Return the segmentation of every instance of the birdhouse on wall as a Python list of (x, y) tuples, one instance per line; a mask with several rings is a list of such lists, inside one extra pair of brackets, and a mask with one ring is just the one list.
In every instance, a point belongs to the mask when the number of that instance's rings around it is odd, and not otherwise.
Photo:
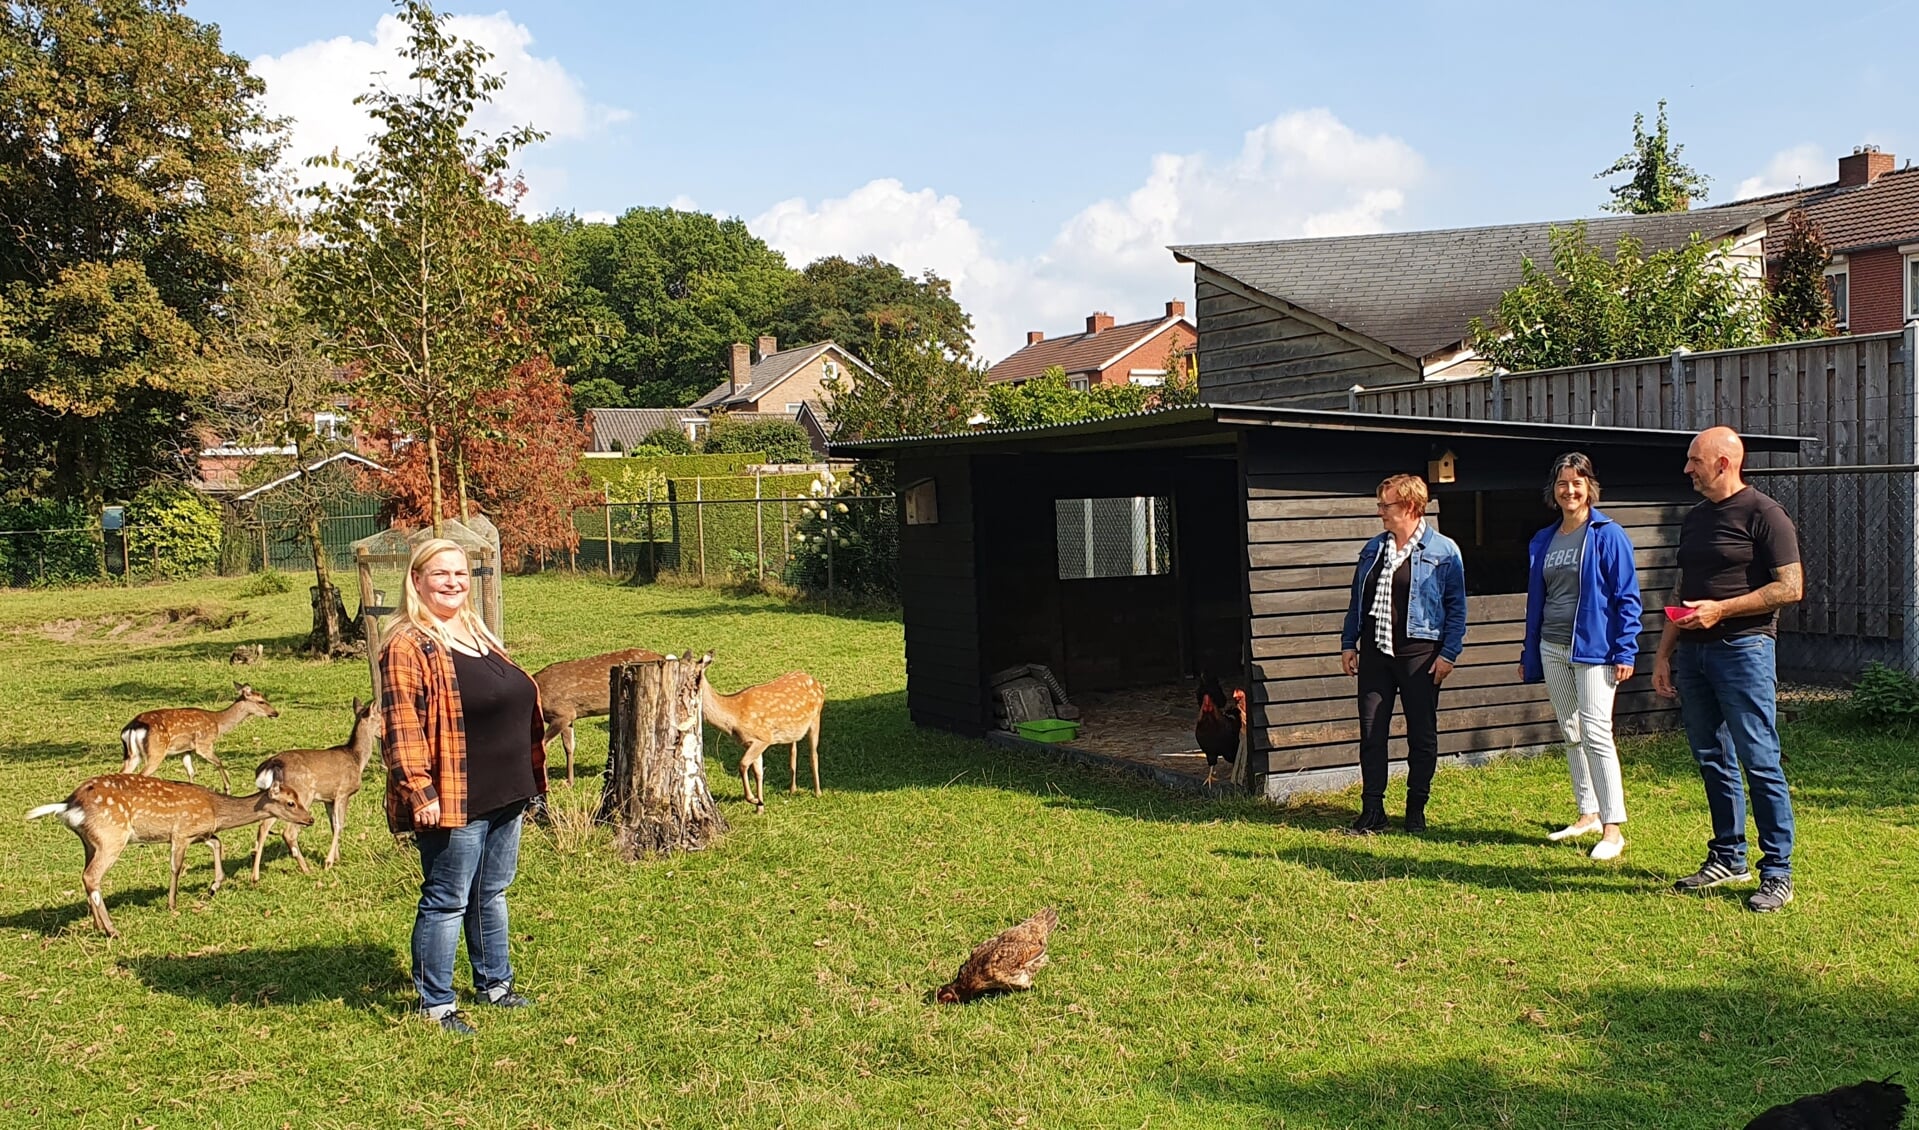
[(1441, 452), (1428, 461), (1427, 480), (1429, 484), (1450, 484), (1456, 481), (1456, 458), (1454, 453), (1449, 449)]

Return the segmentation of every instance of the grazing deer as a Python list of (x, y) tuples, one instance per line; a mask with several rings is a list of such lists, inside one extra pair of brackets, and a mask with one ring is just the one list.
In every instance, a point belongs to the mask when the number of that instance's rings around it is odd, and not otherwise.
[[(703, 679), (701, 704), (707, 721), (739, 742), (743, 748), (740, 771), (745, 798), (760, 810), (764, 809), (763, 754), (768, 745), (791, 743), (791, 792), (797, 792), (797, 761), (799, 740), (810, 736), (813, 779), (816, 796), (820, 794), (819, 769), (819, 735), (825, 694), (817, 680), (803, 672), (790, 672), (771, 681), (728, 695), (718, 693)], [(748, 782), (749, 769), (759, 786), (757, 792)]]
[(122, 772), (152, 776), (166, 756), (180, 752), (190, 781), (194, 778), (193, 755), (201, 756), (221, 771), (224, 792), (231, 792), (230, 776), (213, 749), (215, 741), (251, 716), (278, 717), (279, 712), (249, 684), (235, 683), (237, 700), (221, 712), (194, 708), (171, 708), (151, 710), (139, 714), (122, 729), (121, 738), (125, 752)]
[(660, 653), (634, 648), (578, 659), (556, 662), (535, 673), (533, 678), (539, 689), (543, 721), (547, 724), (542, 743), (550, 743), (556, 734), (561, 736), (565, 753), (569, 787), (574, 783), (575, 719), (610, 715), (610, 668), (627, 664), (662, 660)]
[(58, 814), (81, 838), (86, 855), (83, 882), (94, 923), (111, 938), (118, 936), (105, 907), (100, 887), (102, 878), (130, 842), (168, 842), (171, 846), (171, 875), (168, 894), (168, 910), (174, 910), (187, 847), (204, 839), (212, 847), (215, 876), (208, 896), (215, 894), (225, 880), (218, 832), (273, 817), (304, 826), (314, 819), (288, 789), (278, 785), (247, 797), (228, 797), (197, 785), (132, 774), (114, 774), (91, 778), (76, 789), (66, 801), (37, 807), (26, 814), (28, 820)]
[[(333, 838), (323, 866), (329, 869), (338, 863), (341, 834), (349, 801), (361, 789), (365, 768), (375, 750), (381, 727), (381, 713), (372, 701), (362, 704), (356, 696), (352, 705), (355, 719), (347, 742), (327, 749), (307, 749), (279, 752), (258, 765), (255, 782), (262, 791), (283, 787), (291, 792), (300, 807), (311, 812), (317, 802), (327, 802)], [(252, 879), (259, 881), (264, 849), (276, 821), (271, 815), (259, 825), (253, 858)], [(284, 838), (303, 875), (311, 870), (298, 845), (300, 824), (288, 823), (283, 830)]]

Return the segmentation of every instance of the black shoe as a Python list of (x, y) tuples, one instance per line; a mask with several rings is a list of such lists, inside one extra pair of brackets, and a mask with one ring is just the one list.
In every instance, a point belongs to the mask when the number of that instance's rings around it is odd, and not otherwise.
[(1743, 860), (1731, 865), (1709, 858), (1696, 872), (1674, 882), (1673, 890), (1680, 893), (1697, 893), (1730, 882), (1736, 883), (1750, 881), (1752, 877), (1749, 867)]
[(481, 995), (477, 999), (480, 1004), (490, 1007), (501, 1008), (526, 1008), (532, 1006), (533, 1002), (530, 998), (510, 989), (497, 998)]
[(1757, 891), (1747, 899), (1746, 904), (1751, 911), (1758, 913), (1769, 913), (1777, 911), (1793, 900), (1793, 890), (1790, 876), (1784, 875), (1763, 876)]
[(1344, 832), (1354, 835), (1373, 835), (1385, 830), (1388, 826), (1388, 819), (1382, 807), (1368, 803)]
[(1423, 805), (1417, 808), (1409, 806), (1403, 818), (1403, 828), (1406, 833), (1425, 833), (1428, 829), (1428, 823), (1424, 811)]
[(477, 1031), (459, 1011), (445, 1013), (436, 1020), (443, 1031), (458, 1035), (476, 1035)]

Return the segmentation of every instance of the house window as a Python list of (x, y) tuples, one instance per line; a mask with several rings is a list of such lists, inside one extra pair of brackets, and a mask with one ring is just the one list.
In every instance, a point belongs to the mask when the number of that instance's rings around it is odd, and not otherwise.
[(837, 363), (831, 360), (823, 361), (822, 368), (822, 378), (825, 380), (836, 380), (840, 375), (840, 368)]
[(1122, 497), (1061, 499), (1055, 500), (1058, 577), (1063, 580), (1160, 575), (1172, 572), (1172, 525), (1169, 497)]
[(1088, 391), (1090, 384), (1089, 378), (1084, 375), (1073, 375), (1068, 378), (1070, 388), (1079, 391)]
[(1842, 262), (1826, 268), (1824, 276), (1838, 329), (1845, 330), (1849, 323), (1849, 271), (1847, 265)]
[(340, 413), (321, 411), (314, 414), (314, 435), (325, 440), (336, 441), (345, 438), (350, 434), (346, 416)]
[(1905, 261), (1905, 308), (1903, 321), (1919, 320), (1919, 251), (1907, 255)]
[(1147, 387), (1160, 387), (1164, 385), (1166, 377), (1165, 370), (1130, 370), (1129, 375), (1129, 383), (1136, 386)]
[(786, 402), (785, 407), (786, 414), (797, 415), (801, 409), (803, 403), (799, 402)]

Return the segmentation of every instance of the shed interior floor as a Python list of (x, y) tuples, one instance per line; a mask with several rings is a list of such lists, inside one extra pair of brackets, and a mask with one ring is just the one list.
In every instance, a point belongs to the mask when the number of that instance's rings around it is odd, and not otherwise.
[[(1154, 766), (1201, 780), (1206, 776), (1206, 762), (1195, 741), (1193, 729), (1197, 716), (1194, 683), (1187, 681), (1119, 691), (1086, 692), (1074, 695), (1072, 702), (1082, 710), (1081, 726), (1072, 746), (1111, 757)], [(1222, 780), (1230, 777), (1230, 766), (1221, 762), (1217, 774)]]

